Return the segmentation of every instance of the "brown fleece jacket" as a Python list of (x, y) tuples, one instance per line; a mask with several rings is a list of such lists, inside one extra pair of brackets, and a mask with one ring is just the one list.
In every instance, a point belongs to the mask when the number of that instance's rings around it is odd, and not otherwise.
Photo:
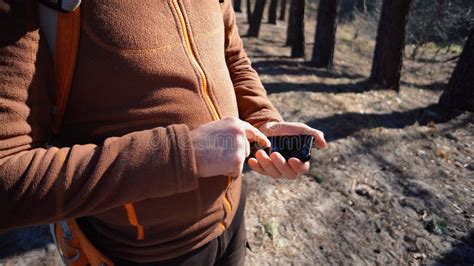
[(81, 34), (77, 64), (60, 140), (61, 147), (44, 147), (51, 133), (50, 94), (52, 90), (52, 56), (39, 28), (36, 0), (0, 0), (0, 194), (1, 230), (86, 216), (96, 237), (95, 244), (107, 255), (139, 262), (157, 261), (177, 256), (199, 247), (221, 234), (232, 220), (240, 197), (241, 177), (230, 180), (226, 177), (198, 178), (189, 131), (212, 120), (211, 109), (214, 105), (219, 117), (236, 116), (256, 126), (268, 121), (280, 121), (281, 117), (266, 97), (266, 93), (244, 50), (237, 29), (231, 1), (153, 0), (141, 1), (83, 0)]

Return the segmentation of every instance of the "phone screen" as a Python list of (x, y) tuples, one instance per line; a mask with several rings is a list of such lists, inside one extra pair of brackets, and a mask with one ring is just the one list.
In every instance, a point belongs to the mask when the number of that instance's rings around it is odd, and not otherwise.
[(273, 152), (278, 152), (287, 160), (292, 157), (297, 158), (304, 162), (311, 160), (311, 150), (314, 139), (313, 135), (285, 135), (283, 136), (274, 136), (268, 137), (271, 143), (271, 147), (264, 148), (260, 146), (255, 142), (251, 142), (251, 155), (248, 157), (255, 157), (255, 152), (260, 149), (264, 149), (269, 156)]

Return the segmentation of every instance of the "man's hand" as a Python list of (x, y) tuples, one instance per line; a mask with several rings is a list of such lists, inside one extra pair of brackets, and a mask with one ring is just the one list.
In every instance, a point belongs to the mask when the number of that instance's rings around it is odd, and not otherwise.
[(243, 165), (250, 152), (250, 146), (249, 141), (256, 141), (261, 145), (266, 147), (270, 146), (270, 142), (264, 134), (248, 123), (237, 118), (230, 117), (205, 124), (191, 131), (191, 136), (197, 165), (198, 175), (201, 177), (207, 177), (219, 175), (236, 176), (240, 175), (243, 169)]
[[(248, 159), (248, 164), (251, 169), (261, 174), (277, 178), (285, 177), (289, 179), (294, 179), (299, 175), (309, 171), (310, 163), (308, 162), (303, 163), (298, 158), (290, 158), (287, 162), (283, 156), (277, 152), (272, 153), (269, 157), (263, 150), (256, 151), (255, 158)], [(312, 128), (302, 123), (286, 122), (269, 122), (259, 127), (259, 130), (267, 136), (294, 135), (300, 135), (305, 134), (314, 136), (316, 148), (325, 148), (327, 145), (322, 132)]]

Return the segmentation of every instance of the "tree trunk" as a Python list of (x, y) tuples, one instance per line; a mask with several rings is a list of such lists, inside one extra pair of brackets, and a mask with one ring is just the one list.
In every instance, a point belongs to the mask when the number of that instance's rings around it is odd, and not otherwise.
[(280, 0), (280, 9), (279, 20), (284, 21), (286, 16), (287, 2), (287, 0)]
[(287, 36), (285, 46), (292, 46), (292, 42), (293, 42), (296, 23), (295, 18), (294, 11), (295, 13), (295, 1), (297, 0), (290, 0), (290, 8), (289, 17), (287, 25)]
[(405, 43), (405, 28), (411, 2), (411, 0), (384, 0), (382, 4), (382, 8), (378, 26), (375, 50), (370, 79), (375, 85), (385, 89), (391, 89), (399, 91), (400, 75), (402, 64), (403, 54)]
[(440, 98), (439, 104), (449, 109), (456, 109), (474, 111), (474, 28), (473, 28), (467, 40), (459, 59), (450, 79), (447, 87)]
[(311, 64), (316, 67), (322, 67), (330, 69), (332, 67), (335, 44), (336, 31), (337, 27), (337, 18), (338, 0), (321, 0), (318, 9), (318, 13), (315, 38), (312, 57)]
[(251, 17), (251, 22), (249, 26), (248, 32), (247, 36), (252, 37), (258, 38), (261, 23), (265, 6), (266, 0), (256, 0), (255, 7), (253, 11), (253, 13)]
[(295, 30), (293, 34), (293, 38), (291, 48), (292, 46), (291, 53), (291, 57), (297, 58), (298, 57), (304, 57), (305, 53), (305, 46), (304, 29), (305, 7), (305, 0), (294, 0), (295, 11), (294, 12), (294, 24)]
[(271, 24), (277, 24), (276, 19), (277, 21), (277, 14), (278, 0), (271, 0), (270, 3), (268, 11), (268, 22)]
[(241, 0), (234, 0), (233, 5), (234, 11), (237, 12), (241, 13), (242, 12), (241, 7)]
[(249, 25), (251, 24), (252, 16), (252, 5), (251, 0), (247, 0), (246, 3), (246, 9), (247, 17), (247, 21)]

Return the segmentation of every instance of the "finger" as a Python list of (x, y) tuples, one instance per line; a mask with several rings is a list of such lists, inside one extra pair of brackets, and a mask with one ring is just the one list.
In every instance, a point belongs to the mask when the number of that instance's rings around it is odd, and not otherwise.
[(264, 170), (257, 160), (256, 158), (249, 158), (248, 160), (248, 164), (251, 169), (252, 170), (257, 172), (263, 175), (268, 175)]
[[(321, 131), (308, 126), (304, 124), (301, 124), (300, 131), (299, 135), (300, 134), (304, 134), (311, 135), (315, 138), (314, 143), (318, 148), (325, 148), (327, 145), (326, 141), (324, 137), (324, 133)], [(286, 129), (289, 130), (291, 129)]]
[(303, 134), (312, 135), (315, 139), (315, 145), (319, 148), (324, 148), (328, 145), (325, 140), (323, 132), (322, 132), (302, 123), (289, 122), (271, 123), (272, 122), (265, 124), (264, 128), (261, 128), (264, 133), (268, 136), (279, 135), (294, 135)]
[[(243, 169), (243, 165), (244, 165), (247, 152), (246, 142), (248, 142), (245, 137), (242, 134), (233, 139), (235, 142), (231, 144), (230, 149), (225, 149), (223, 149), (232, 154), (232, 158), (231, 156), (228, 162), (231, 167), (227, 170), (229, 170), (229, 175), (233, 176), (240, 175)], [(220, 145), (224, 144), (224, 148), (228, 145), (225, 143), (221, 143), (217, 144)]]
[(277, 123), (271, 122), (266, 124), (260, 129), (268, 136), (293, 135), (308, 134), (312, 134), (311, 129), (313, 129), (305, 124), (297, 122), (279, 122)]
[(315, 143), (318, 148), (325, 148), (327, 147), (327, 143), (324, 137), (324, 133), (321, 131), (314, 129), (310, 128), (312, 129), (312, 134), (315, 138)]
[(265, 132), (263, 133), (268, 136), (281, 135), (285, 133), (278, 133), (282, 131), (282, 127), (284, 127), (286, 123), (287, 122), (268, 122), (266, 123), (265, 123), (261, 126), (259, 128), (260, 131)]
[(315, 144), (317, 148), (326, 148), (327, 144), (326, 141), (324, 137), (324, 133), (321, 131), (310, 127), (304, 124), (301, 124), (301, 126), (298, 132), (300, 132), (297, 134), (303, 134), (312, 135), (314, 138), (314, 144)]
[(300, 160), (296, 158), (293, 157), (288, 160), (288, 163), (293, 170), (299, 174), (303, 174), (308, 172), (310, 167), (310, 162), (304, 162), (304, 163)]
[(272, 146), (268, 138), (261, 131), (254, 127), (250, 124), (244, 121), (240, 121), (241, 123), (242, 128), (245, 130), (247, 139), (250, 141), (255, 141), (259, 144), (264, 147), (268, 147)]
[(274, 178), (278, 178), (282, 177), (282, 174), (276, 169), (271, 160), (269, 156), (262, 150), (258, 150), (256, 153), (256, 158), (263, 169), (267, 174), (268, 175)]
[(242, 155), (244, 157), (242, 158), (247, 158), (250, 154), (250, 145), (246, 137), (242, 135), (236, 138), (236, 151), (237, 153)]
[(278, 171), (283, 174), (283, 176), (289, 179), (295, 179), (297, 175), (297, 171), (296, 173), (288, 164), (285, 159), (281, 154), (277, 152), (273, 152), (270, 156), (271, 160), (272, 160), (273, 164)]
[(246, 158), (250, 155), (251, 151), (250, 145), (249, 141), (246, 138), (242, 141), (244, 141), (245, 149), (245, 158)]

